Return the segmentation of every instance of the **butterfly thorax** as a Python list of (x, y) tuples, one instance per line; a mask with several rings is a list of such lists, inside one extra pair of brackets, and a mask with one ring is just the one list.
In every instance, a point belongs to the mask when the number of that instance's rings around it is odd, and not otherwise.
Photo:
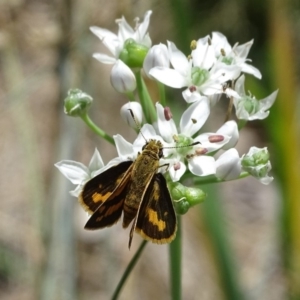
[(125, 199), (124, 206), (124, 210), (123, 227), (127, 227), (136, 215), (141, 202), (144, 196), (144, 194), (153, 177), (156, 173), (159, 167), (159, 160), (162, 155), (162, 145), (160, 141), (150, 140), (143, 148), (143, 152), (139, 155), (134, 163), (131, 175), (131, 182), (128, 188), (127, 195)]

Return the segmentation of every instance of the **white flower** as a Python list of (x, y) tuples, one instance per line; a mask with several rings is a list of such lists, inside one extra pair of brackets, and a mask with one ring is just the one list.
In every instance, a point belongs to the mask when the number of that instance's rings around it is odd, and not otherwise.
[[(192, 51), (192, 57), (190, 60), (179, 50), (177, 48), (174, 43), (168, 41), (168, 45), (170, 61), (174, 69), (166, 67), (155, 67), (148, 73), (156, 79), (166, 85), (175, 88), (179, 88), (188, 87), (183, 93), (184, 99), (188, 102), (192, 102), (191, 97), (194, 91), (207, 96), (220, 93), (224, 93), (224, 85), (227, 81), (237, 77), (240, 72), (240, 68), (236, 66), (225, 65), (217, 62), (214, 57), (214, 50), (210, 45), (207, 37), (202, 39), (198, 40), (196, 49)], [(226, 88), (225, 93), (236, 93)]]
[(231, 148), (219, 156), (219, 157), (216, 161), (216, 177), (225, 180), (232, 180), (238, 178), (241, 172), (241, 166), (239, 154), (235, 148)]
[(70, 191), (70, 194), (76, 197), (78, 197), (81, 191), (83, 186), (86, 182), (106, 169), (104, 165), (100, 154), (96, 148), (91, 159), (88, 167), (87, 167), (82, 163), (70, 160), (63, 160), (55, 164), (55, 165), (65, 177), (71, 181), (72, 183), (77, 185), (74, 191)]
[(212, 46), (215, 50), (215, 56), (222, 62), (228, 65), (235, 65), (241, 68), (241, 72), (251, 74), (260, 79), (262, 76), (259, 70), (253, 66), (248, 64), (247, 61), (252, 61), (249, 59), (247, 59), (248, 54), (253, 43), (253, 40), (241, 45), (236, 44), (232, 47), (228, 42), (226, 37), (222, 33), (218, 32), (213, 32), (211, 42)]
[(107, 64), (114, 64), (118, 58), (124, 46), (124, 44), (128, 39), (132, 39), (138, 43), (144, 45), (149, 48), (151, 47), (151, 40), (148, 33), (148, 28), (152, 11), (148, 10), (145, 14), (143, 22), (139, 24), (139, 20), (140, 19), (136, 18), (136, 25), (134, 29), (128, 24), (124, 17), (116, 21), (119, 27), (118, 35), (106, 29), (95, 26), (90, 27), (90, 29), (101, 41), (108, 49), (111, 52), (112, 56), (106, 54), (100, 53), (96, 53), (92, 56), (101, 62)]
[(111, 83), (114, 88), (120, 93), (128, 93), (134, 91), (136, 88), (136, 79), (133, 73), (129, 67), (123, 62), (121, 60), (117, 60), (113, 67), (111, 71), (110, 78)]
[(217, 150), (224, 146), (229, 141), (230, 137), (226, 135), (222, 136), (214, 133), (203, 133), (194, 138), (192, 136), (197, 133), (206, 121), (210, 113), (210, 107), (208, 97), (202, 97), (202, 99), (192, 104), (188, 108), (183, 114), (180, 121), (179, 134), (173, 119), (165, 118), (165, 111), (162, 105), (158, 103), (156, 104), (158, 120), (158, 128), (161, 135), (169, 144), (169, 148), (165, 155), (170, 163), (169, 172), (173, 181), (178, 181), (185, 172), (186, 168), (184, 161), (188, 158), (188, 167), (192, 173), (198, 176), (204, 176), (216, 173), (214, 157), (203, 155)]
[(268, 176), (268, 173), (271, 169), (271, 164), (269, 160), (269, 155), (268, 151), (266, 147), (261, 149), (256, 147), (251, 147), (248, 153), (242, 156), (241, 161), (242, 169), (257, 179), (262, 183), (266, 185), (270, 183), (273, 179), (273, 177)]
[(240, 97), (241, 98), (234, 98), (233, 102), (236, 110), (236, 115), (238, 119), (249, 120), (249, 121), (259, 119), (265, 119), (269, 114), (269, 109), (274, 103), (277, 96), (278, 90), (273, 92), (273, 93), (264, 99), (258, 100), (253, 96), (245, 94), (244, 85), (245, 77), (243, 74), (236, 82), (235, 86), (235, 90), (236, 90)]

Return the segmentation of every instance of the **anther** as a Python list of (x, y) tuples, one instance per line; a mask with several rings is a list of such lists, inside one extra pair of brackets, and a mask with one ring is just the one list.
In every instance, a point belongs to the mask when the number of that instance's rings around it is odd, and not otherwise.
[(208, 139), (210, 143), (215, 143), (220, 142), (224, 140), (224, 136), (222, 135), (212, 135), (214, 136), (210, 136)]
[(164, 110), (164, 114), (165, 120), (170, 121), (168, 120), (172, 119), (173, 115), (172, 117), (172, 113), (169, 107), (165, 107)]

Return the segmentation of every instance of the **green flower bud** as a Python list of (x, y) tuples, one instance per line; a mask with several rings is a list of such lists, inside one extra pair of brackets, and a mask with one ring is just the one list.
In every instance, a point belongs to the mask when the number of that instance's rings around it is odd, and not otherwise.
[(243, 156), (241, 160), (241, 163), (243, 170), (247, 172), (256, 178), (261, 182), (264, 184), (269, 184), (273, 179), (273, 177), (268, 176), (268, 173), (271, 169), (271, 164), (269, 160), (269, 154), (267, 148), (262, 148), (262, 149), (255, 147), (251, 147), (251, 148), (248, 153)]
[(186, 188), (186, 187), (180, 183), (178, 182), (169, 182), (168, 185), (169, 190), (172, 197), (172, 199), (178, 200), (183, 198), (184, 196), (185, 198)]
[(184, 214), (193, 206), (204, 201), (207, 195), (200, 189), (192, 187), (187, 187), (178, 182), (170, 182), (169, 181), (168, 186), (171, 196), (173, 200), (174, 206), (175, 209), (178, 214)]
[(187, 187), (186, 190), (186, 199), (190, 205), (190, 207), (195, 206), (195, 205), (200, 203), (204, 201), (207, 196), (207, 194), (202, 190), (198, 188), (192, 187)]
[(269, 153), (267, 149), (268, 148), (262, 148), (262, 149), (254, 147), (252, 147), (248, 153), (242, 157), (242, 159), (241, 163), (243, 167), (250, 167), (267, 164), (269, 160)]
[(149, 48), (141, 44), (138, 44), (135, 40), (131, 39), (125, 40), (124, 47), (120, 53), (119, 57), (125, 64), (131, 68), (136, 68), (134, 67), (142, 68), (144, 60), (148, 52)]
[(186, 199), (183, 198), (183, 199), (178, 200), (173, 202), (174, 204), (174, 206), (176, 213), (182, 215), (188, 212), (189, 208), (191, 207), (189, 203)]
[(68, 95), (66, 99), (65, 97), (64, 104), (64, 111), (67, 115), (75, 117), (80, 116), (87, 112), (92, 103), (93, 99), (92, 97), (78, 89), (71, 89), (68, 91)]

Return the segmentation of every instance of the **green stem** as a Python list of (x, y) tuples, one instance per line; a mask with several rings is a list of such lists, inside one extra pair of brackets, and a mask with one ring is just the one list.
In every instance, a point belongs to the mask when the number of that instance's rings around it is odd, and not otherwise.
[(137, 89), (140, 100), (146, 120), (146, 122), (151, 124), (152, 123), (156, 120), (156, 111), (150, 95), (148, 91), (147, 87), (143, 79), (140, 71), (139, 70), (136, 74), (137, 85)]
[(251, 175), (247, 172), (242, 172), (239, 177), (231, 180), (227, 180), (219, 179), (213, 176), (201, 177), (197, 177), (195, 178), (191, 173), (187, 173), (182, 176), (181, 181), (182, 182), (183, 182), (188, 179), (193, 178), (193, 183), (196, 184), (208, 184), (224, 182), (241, 179), (247, 177)]
[(178, 227), (176, 236), (175, 240), (171, 243), (169, 247), (170, 255), (170, 268), (171, 290), (171, 295), (172, 295), (171, 299), (174, 300), (181, 300), (181, 295), (182, 291), (181, 286), (181, 256), (182, 258), (181, 251), (181, 217), (177, 216)]
[(161, 105), (164, 107), (166, 106), (165, 88), (165, 87), (162, 83), (158, 82), (156, 83), (158, 83), (159, 93), (160, 96), (159, 97)]
[(107, 141), (113, 145), (115, 145), (114, 139), (104, 131), (97, 126), (90, 118), (87, 113), (80, 116), (82, 119), (91, 130), (98, 135), (103, 138)]
[(129, 275), (136, 264), (143, 250), (147, 243), (147, 242), (145, 239), (141, 244), (137, 251), (128, 265), (124, 273), (119, 282), (115, 291), (112, 297), (112, 300), (114, 300), (118, 299), (119, 295), (119, 294), (125, 283)]
[(238, 124), (238, 128), (239, 132), (244, 126), (245, 128), (246, 123), (247, 125), (247, 120), (239, 120)]

